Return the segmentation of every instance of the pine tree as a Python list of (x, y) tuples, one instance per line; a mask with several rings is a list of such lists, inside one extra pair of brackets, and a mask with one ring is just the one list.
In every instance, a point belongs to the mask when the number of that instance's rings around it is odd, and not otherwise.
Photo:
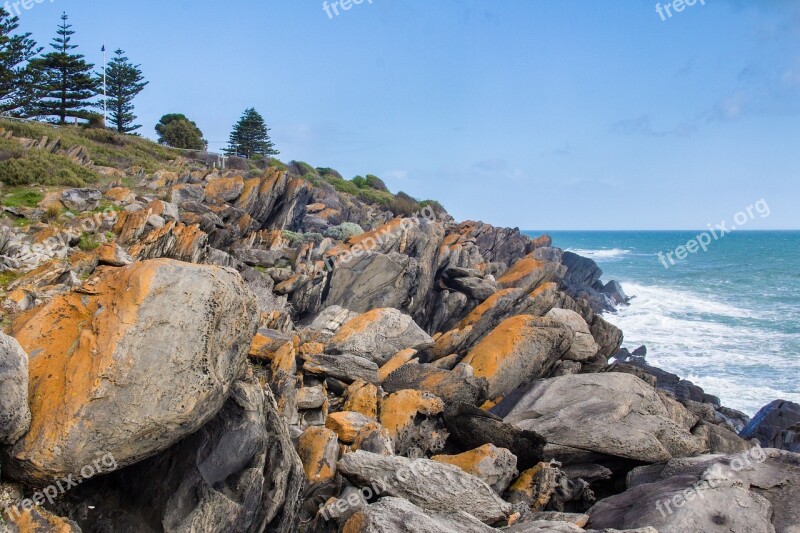
[(224, 150), (226, 154), (236, 156), (243, 157), (249, 159), (256, 155), (260, 155), (265, 157), (277, 155), (279, 151), (275, 149), (268, 133), (269, 131), (262, 116), (253, 108), (249, 108), (244, 113), (242, 117), (234, 127), (229, 140), (229, 147)]
[(30, 33), (19, 35), (12, 34), (18, 27), (18, 17), (14, 17), (0, 6), (0, 114), (20, 114), (25, 107), (29, 105), (33, 98), (32, 73), (28, 62), (42, 49), (36, 47), (36, 42), (30, 38)]
[(36, 115), (46, 117), (56, 117), (60, 124), (65, 124), (68, 117), (87, 118), (92, 114), (86, 109), (92, 105), (89, 101), (95, 97), (98, 85), (96, 79), (92, 74), (93, 65), (86, 62), (83, 55), (70, 53), (78, 47), (71, 44), (71, 38), (75, 32), (71, 30), (72, 26), (67, 23), (68, 17), (65, 12), (61, 17), (62, 23), (51, 45), (55, 51), (33, 60), (31, 65), (39, 76), (39, 83), (37, 88), (38, 98), (36, 105)]
[[(123, 50), (117, 49), (114, 57), (110, 62), (106, 71), (107, 95), (107, 103), (110, 114), (111, 125), (120, 133), (131, 133), (142, 126), (134, 123), (137, 117), (133, 113), (134, 107), (133, 100), (144, 88), (149, 82), (145, 81), (139, 66), (130, 63)], [(102, 73), (98, 77), (98, 83), (102, 83)]]
[(158, 142), (162, 144), (177, 148), (196, 150), (205, 150), (208, 144), (203, 137), (201, 130), (197, 127), (196, 123), (190, 120), (184, 114), (168, 114), (163, 116), (155, 127), (155, 129), (159, 136)]

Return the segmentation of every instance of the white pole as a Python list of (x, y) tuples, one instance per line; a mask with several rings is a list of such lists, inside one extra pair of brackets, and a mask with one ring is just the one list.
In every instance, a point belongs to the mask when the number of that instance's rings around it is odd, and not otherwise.
[(103, 45), (103, 93), (104, 97), (103, 99), (104, 121), (104, 126), (108, 128), (107, 119), (107, 96), (106, 73), (106, 52), (105, 45)]

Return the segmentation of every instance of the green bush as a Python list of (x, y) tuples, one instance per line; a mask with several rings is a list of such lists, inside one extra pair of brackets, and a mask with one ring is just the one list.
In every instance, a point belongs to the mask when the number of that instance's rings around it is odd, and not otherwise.
[(389, 205), (389, 209), (396, 215), (401, 215), (407, 217), (419, 212), (421, 208), (420, 204), (412, 197), (403, 192), (399, 192), (392, 200)]
[(44, 198), (43, 194), (37, 191), (29, 189), (21, 189), (1, 198), (0, 199), (0, 203), (9, 207), (26, 207), (33, 208), (37, 206), (40, 201)]
[(337, 226), (331, 227), (324, 232), (324, 237), (328, 237), (340, 241), (344, 241), (353, 236), (364, 234), (364, 231), (358, 224), (346, 222)]
[(385, 192), (389, 192), (389, 191), (385, 184), (381, 179), (374, 175), (368, 174), (365, 179), (366, 179), (366, 186), (376, 190)]
[(37, 149), (31, 149), (20, 156), (0, 162), (0, 180), (9, 185), (26, 185), (35, 184), (57, 186), (82, 187), (99, 179), (97, 175), (64, 156)]
[(361, 176), (356, 176), (351, 180), (354, 185), (359, 189), (363, 189), (367, 187), (367, 179)]
[(268, 162), (268, 166), (271, 168), (276, 168), (282, 171), (286, 171), (288, 167), (287, 166), (287, 165), (278, 159), (274, 158), (270, 158)]

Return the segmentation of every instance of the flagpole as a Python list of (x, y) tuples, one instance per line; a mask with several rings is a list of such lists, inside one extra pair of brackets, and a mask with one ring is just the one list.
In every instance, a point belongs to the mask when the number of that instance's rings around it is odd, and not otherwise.
[(106, 49), (104, 44), (102, 48), (103, 56), (103, 99), (104, 121), (104, 126), (107, 127), (107, 96), (106, 73)]

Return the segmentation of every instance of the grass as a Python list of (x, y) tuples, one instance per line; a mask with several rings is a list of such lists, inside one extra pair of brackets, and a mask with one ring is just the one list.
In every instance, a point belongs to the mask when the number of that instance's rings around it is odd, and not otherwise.
[(35, 208), (44, 197), (44, 195), (38, 191), (27, 188), (19, 188), (8, 195), (0, 197), (0, 203), (5, 206), (14, 208), (19, 207), (24, 207)]
[(82, 187), (99, 180), (99, 176), (88, 169), (79, 165), (67, 157), (38, 149), (31, 149), (21, 156), (8, 159), (0, 163), (0, 179), (10, 185), (28, 185), (32, 184), (77, 187)]
[(9, 285), (21, 276), (21, 274), (15, 271), (6, 271), (4, 272), (0, 272), (0, 286), (3, 290), (7, 289)]
[(50, 139), (60, 139), (62, 149), (70, 149), (77, 146), (84, 147), (95, 165), (124, 169), (133, 166), (141, 167), (146, 172), (151, 173), (163, 168), (182, 155), (181, 152), (140, 137), (120, 134), (106, 129), (90, 129), (72, 125), (57, 127), (43, 123), (0, 120), (0, 128), (12, 131), (15, 137), (38, 139), (46, 136)]
[(84, 233), (81, 237), (78, 244), (78, 248), (83, 251), (88, 252), (96, 250), (102, 243), (99, 238), (95, 235), (87, 233)]

